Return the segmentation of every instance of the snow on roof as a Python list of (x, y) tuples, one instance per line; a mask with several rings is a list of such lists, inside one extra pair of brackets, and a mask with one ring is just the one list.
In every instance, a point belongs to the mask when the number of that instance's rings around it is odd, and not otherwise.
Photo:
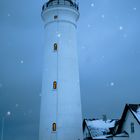
[(90, 131), (92, 138), (96, 138), (95, 137), (97, 138), (102, 137), (106, 138), (106, 137), (110, 132), (110, 128), (114, 128), (116, 123), (116, 120), (109, 120), (105, 121), (101, 120), (86, 120), (86, 123)]
[(135, 112), (134, 110), (133, 112), (134, 114), (140, 123), (140, 105)]
[(128, 106), (130, 110), (136, 118), (139, 123), (140, 123), (140, 104), (129, 104), (126, 106)]
[(115, 122), (117, 121), (113, 120), (109, 120), (105, 121), (101, 120), (96, 120), (88, 121), (87, 119), (87, 125), (91, 127), (101, 128), (106, 129), (113, 128), (115, 126)]

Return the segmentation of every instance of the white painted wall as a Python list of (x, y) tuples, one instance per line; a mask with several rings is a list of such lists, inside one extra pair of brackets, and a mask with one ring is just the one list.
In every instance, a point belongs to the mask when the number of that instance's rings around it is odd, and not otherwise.
[[(129, 135), (129, 136), (128, 140), (136, 140), (140, 139), (140, 126), (130, 111), (129, 110), (126, 117), (126, 121), (124, 123), (123, 130), (125, 130)], [(134, 126), (135, 132), (133, 133), (131, 133), (131, 122), (135, 123), (134, 124)]]
[[(44, 21), (45, 25), (45, 39), (46, 43), (44, 51), (44, 66), (43, 71), (42, 94), (41, 108), (40, 125), (40, 140), (83, 140), (82, 131), (82, 122), (81, 103), (80, 90), (79, 79), (79, 75), (77, 55), (76, 30), (76, 21), (78, 20), (79, 14), (77, 11), (71, 8), (59, 7), (53, 7), (49, 8), (42, 13), (42, 17)], [(52, 123), (56, 122), (57, 126), (57, 131), (52, 133)], [(54, 42), (58, 44), (58, 51), (54, 53), (53, 46)], [(53, 81), (57, 80), (58, 87), (55, 91), (53, 88)], [(54, 15), (58, 15), (58, 19), (54, 19)]]
[[(114, 137), (113, 140), (138, 140), (140, 137), (140, 126), (130, 111), (128, 109), (128, 112), (126, 118), (126, 119), (123, 126), (122, 131), (126, 131), (129, 135), (129, 137)], [(131, 125), (132, 121), (134, 123), (134, 127), (135, 131), (134, 133), (131, 133)]]

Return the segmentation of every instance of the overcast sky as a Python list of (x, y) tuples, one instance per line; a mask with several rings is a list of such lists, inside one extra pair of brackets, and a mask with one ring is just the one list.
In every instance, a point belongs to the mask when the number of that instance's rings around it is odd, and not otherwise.
[[(125, 103), (140, 103), (140, 22), (140, 0), (79, 0), (80, 8), (80, 18), (78, 22), (77, 38), (78, 40), (78, 53), (82, 102), (83, 118), (101, 118), (103, 114), (107, 114), (107, 118), (120, 118), (124, 107)], [(40, 105), (43, 57), (44, 35), (43, 23), (40, 16), (42, 4), (46, 1), (44, 0), (0, 0), (0, 120), (5, 117), (4, 140), (38, 140), (39, 118)], [(1, 120), (0, 122), (0, 129), (1, 127)]]

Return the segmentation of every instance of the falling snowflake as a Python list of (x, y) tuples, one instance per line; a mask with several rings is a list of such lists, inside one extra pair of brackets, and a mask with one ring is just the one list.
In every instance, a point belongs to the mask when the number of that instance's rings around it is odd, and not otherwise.
[(121, 26), (120, 25), (119, 30), (123, 30), (123, 26)]
[(10, 116), (11, 114), (10, 110), (9, 112), (8, 110), (7, 115)]
[(91, 26), (90, 24), (87, 25), (89, 29)]
[(18, 104), (14, 105), (17, 107), (20, 105)]
[(111, 81), (110, 86), (114, 86), (114, 82), (112, 82)]
[(19, 62), (22, 64), (25, 62), (22, 60)]
[(101, 18), (105, 18), (105, 15), (103, 14), (102, 13)]
[(91, 7), (94, 7), (96, 5), (93, 3), (91, 3)]
[(12, 15), (9, 13), (6, 15), (9, 17)]
[(102, 56), (102, 59), (106, 58), (104, 57), (106, 56)]
[(135, 7), (132, 9), (135, 11), (138, 9)]
[(59, 37), (60, 39), (61, 35), (60, 32), (59, 34), (58, 32), (57, 37)]

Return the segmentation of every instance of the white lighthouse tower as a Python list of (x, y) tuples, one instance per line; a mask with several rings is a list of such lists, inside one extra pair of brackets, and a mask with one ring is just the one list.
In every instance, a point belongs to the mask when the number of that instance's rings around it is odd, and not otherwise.
[(78, 5), (77, 5), (75, 0), (50, 0), (44, 4), (42, 8), (42, 18), (45, 24), (45, 39), (46, 43), (44, 51), (44, 61), (43, 76), (41, 104), (40, 125), (40, 133), (39, 140), (82, 140), (82, 122), (81, 103), (80, 90), (79, 79), (79, 75), (77, 55), (76, 30), (77, 26), (76, 23), (79, 17)]

